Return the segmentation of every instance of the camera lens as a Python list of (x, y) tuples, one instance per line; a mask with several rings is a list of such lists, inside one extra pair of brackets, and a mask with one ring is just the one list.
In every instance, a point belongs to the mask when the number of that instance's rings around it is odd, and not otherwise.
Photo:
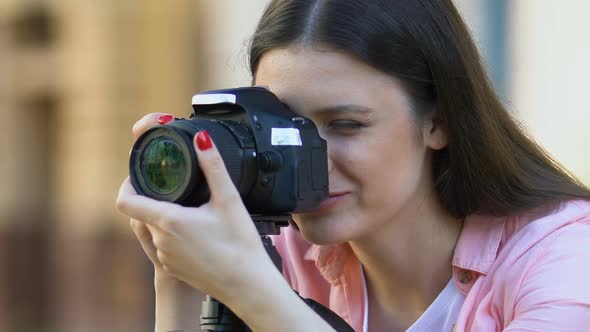
[(167, 138), (158, 138), (151, 141), (146, 147), (141, 157), (141, 172), (145, 180), (146, 185), (154, 192), (165, 196), (178, 190), (186, 180), (187, 172), (187, 162), (180, 146), (175, 142)]
[(200, 130), (207, 130), (211, 136), (224, 162), (229, 175), (240, 193), (244, 195), (249, 193), (258, 176), (258, 166), (253, 138), (247, 128), (240, 124), (232, 121), (218, 121), (190, 120), (178, 119), (169, 124), (154, 127), (145, 132), (135, 143), (130, 156), (130, 175), (132, 184), (138, 193), (154, 199), (176, 203), (186, 206), (199, 206), (207, 202), (210, 196), (209, 189), (195, 154), (193, 142), (193, 138)]

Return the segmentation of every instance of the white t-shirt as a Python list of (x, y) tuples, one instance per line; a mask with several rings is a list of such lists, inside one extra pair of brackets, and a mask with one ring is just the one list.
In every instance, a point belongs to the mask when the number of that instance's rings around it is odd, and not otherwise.
[[(405, 332), (447, 332), (452, 330), (453, 325), (457, 320), (461, 307), (464, 301), (464, 295), (457, 290), (452, 279), (451, 279), (437, 297), (420, 317), (417, 321), (408, 328)], [(368, 315), (369, 311), (368, 295), (365, 277), (363, 272), (363, 284), (365, 289), (364, 308), (365, 308), (363, 324), (363, 332), (368, 332)]]

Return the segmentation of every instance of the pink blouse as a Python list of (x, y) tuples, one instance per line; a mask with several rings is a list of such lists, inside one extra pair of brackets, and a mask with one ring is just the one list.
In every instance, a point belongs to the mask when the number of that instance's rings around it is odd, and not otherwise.
[[(568, 201), (558, 206), (541, 208), (515, 217), (496, 217), (473, 215), (466, 218), (456, 247), (452, 264), (454, 284), (465, 296), (454, 331), (568, 331), (575, 332), (590, 331), (590, 201)], [(313, 245), (305, 241), (296, 229), (289, 227), (273, 240), (283, 259), (283, 274), (293, 288), (305, 297), (312, 298), (325, 305), (345, 319), (358, 332), (362, 331), (364, 308), (364, 292), (361, 265), (347, 244), (323, 246)]]

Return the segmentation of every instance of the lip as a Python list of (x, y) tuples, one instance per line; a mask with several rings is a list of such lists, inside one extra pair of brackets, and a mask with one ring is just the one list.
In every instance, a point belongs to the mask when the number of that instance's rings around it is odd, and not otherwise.
[(314, 213), (324, 213), (330, 210), (333, 210), (345, 200), (351, 192), (333, 192), (335, 193), (330, 193), (328, 198), (321, 202), (317, 209), (312, 212)]

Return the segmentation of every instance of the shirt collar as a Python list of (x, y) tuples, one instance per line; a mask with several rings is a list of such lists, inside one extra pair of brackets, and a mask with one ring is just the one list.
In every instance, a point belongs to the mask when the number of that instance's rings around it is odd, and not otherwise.
[(478, 215), (471, 215), (466, 217), (462, 230), (455, 248), (452, 264), (457, 267), (470, 270), (476, 271), (483, 274), (487, 273), (496, 259), (499, 247), (503, 237), (504, 229), (507, 217), (497, 217)]
[(350, 259), (356, 259), (348, 242), (343, 244), (325, 245), (316, 245), (312, 244), (305, 254), (304, 258), (305, 260), (314, 261), (316, 266), (324, 278), (326, 280), (331, 283), (336, 283), (343, 273), (345, 266)]

